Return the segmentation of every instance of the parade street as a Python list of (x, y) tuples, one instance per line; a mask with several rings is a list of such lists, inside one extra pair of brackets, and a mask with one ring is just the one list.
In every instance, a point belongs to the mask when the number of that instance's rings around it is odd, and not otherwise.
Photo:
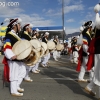
[[(39, 69), (42, 71), (38, 74), (36, 74), (30, 73), (30, 75), (33, 80), (33, 82), (27, 82), (23, 81), (21, 85), (21, 87), (23, 87), (25, 89), (23, 97), (15, 97), (10, 95), (9, 88), (9, 84), (6, 85), (8, 86), (3, 87), (2, 77), (3, 69), (3, 64), (1, 63), (2, 61), (3, 56), (1, 54), (0, 59), (0, 100), (98, 100), (98, 90), (96, 86), (95, 89), (97, 93), (95, 97), (93, 97), (85, 92), (84, 89), (84, 87), (89, 83), (79, 83), (76, 81), (78, 76), (78, 72), (76, 72), (76, 64), (72, 64), (69, 60), (69, 56), (67, 55), (62, 56), (60, 60), (59, 58), (59, 61), (54, 61), (54, 60), (51, 56), (49, 67), (45, 68), (44, 68), (40, 66)], [(88, 73), (86, 73), (85, 78), (86, 79), (88, 79)]]

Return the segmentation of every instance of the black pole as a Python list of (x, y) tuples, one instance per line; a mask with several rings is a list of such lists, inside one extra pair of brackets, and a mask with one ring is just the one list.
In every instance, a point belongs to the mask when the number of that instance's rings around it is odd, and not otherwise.
[(63, 44), (64, 42), (64, 35), (65, 37), (64, 33), (65, 35), (64, 26), (64, 0), (62, 0), (62, 20), (63, 32)]

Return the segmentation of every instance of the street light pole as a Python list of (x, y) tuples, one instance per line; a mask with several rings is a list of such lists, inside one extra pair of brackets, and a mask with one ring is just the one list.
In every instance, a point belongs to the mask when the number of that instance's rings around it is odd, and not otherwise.
[(64, 35), (65, 37), (64, 33), (65, 35), (64, 28), (64, 0), (62, 0), (62, 20), (63, 32), (63, 44), (64, 42)]

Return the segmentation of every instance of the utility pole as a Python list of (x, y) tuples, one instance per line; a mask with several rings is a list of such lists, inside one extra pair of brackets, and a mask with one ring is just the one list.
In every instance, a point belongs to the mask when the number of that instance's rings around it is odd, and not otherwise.
[(64, 0), (62, 0), (62, 20), (63, 32), (63, 44), (64, 42), (64, 38), (65, 34), (64, 27)]

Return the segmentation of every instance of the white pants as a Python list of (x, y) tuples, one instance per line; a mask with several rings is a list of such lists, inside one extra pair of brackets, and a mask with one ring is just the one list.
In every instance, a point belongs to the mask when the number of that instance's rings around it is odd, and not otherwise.
[(93, 81), (93, 80), (86, 86), (89, 90), (93, 90), (95, 85)]
[(53, 53), (53, 57), (56, 61), (57, 57), (57, 53), (59, 52), (55, 51)]
[(95, 61), (94, 66), (94, 75), (91, 82), (86, 86), (87, 88), (93, 91), (94, 91), (94, 87), (97, 85), (99, 89), (99, 99), (100, 97), (100, 54), (95, 54), (95, 59), (94, 63)]
[[(83, 57), (83, 60), (80, 72), (78, 78), (79, 80), (83, 80), (84, 78), (84, 77), (86, 70), (86, 66), (88, 59), (88, 57)], [(94, 71), (93, 73), (92, 69), (89, 73), (89, 77), (91, 81), (93, 77), (93, 75)]]
[(39, 63), (37, 62), (32, 69), (32, 72), (35, 72), (37, 70)]
[[(96, 86), (94, 82), (93, 81), (93, 80), (86, 86), (89, 90), (93, 90), (91, 91), (95, 92), (94, 87)], [(99, 95), (99, 99), (100, 97), (100, 86), (98, 87), (99, 89), (99, 94), (98, 92)]]
[(56, 49), (53, 53), (53, 58), (55, 59), (60, 58), (60, 51), (56, 51)]
[(94, 66), (89, 72), (90, 81), (92, 81), (94, 74)]
[(44, 56), (42, 64), (46, 66), (48, 61), (50, 58), (50, 53), (49, 53), (45, 56)]
[(78, 58), (76, 57), (74, 57), (73, 60), (74, 63), (78, 63)]
[(35, 67), (32, 67), (32, 72), (36, 72), (34, 71), (38, 70), (39, 64), (41, 61), (41, 57), (38, 62), (33, 66)]
[(25, 80), (30, 79), (29, 74), (30, 70), (31, 72), (32, 67), (28, 66), (26, 66), (26, 74), (24, 79), (27, 79)]
[(58, 53), (57, 57), (60, 58), (61, 56), (61, 51), (58, 51)]
[(78, 62), (78, 58), (79, 56), (77, 51), (74, 51), (73, 54), (73, 59), (74, 63), (77, 63)]
[(17, 93), (17, 89), (21, 88), (20, 87), (20, 83), (21, 85), (22, 81), (26, 74), (26, 69), (23, 63), (22, 62), (8, 61), (9, 68), (10, 72), (9, 70), (10, 77), (9, 81), (10, 79), (10, 89), (11, 93), (15, 93), (16, 94)]
[(47, 63), (50, 58), (50, 53), (48, 53), (47, 59)]
[(94, 74), (93, 81), (96, 85), (100, 86), (100, 54), (95, 54), (95, 58), (94, 69)]

